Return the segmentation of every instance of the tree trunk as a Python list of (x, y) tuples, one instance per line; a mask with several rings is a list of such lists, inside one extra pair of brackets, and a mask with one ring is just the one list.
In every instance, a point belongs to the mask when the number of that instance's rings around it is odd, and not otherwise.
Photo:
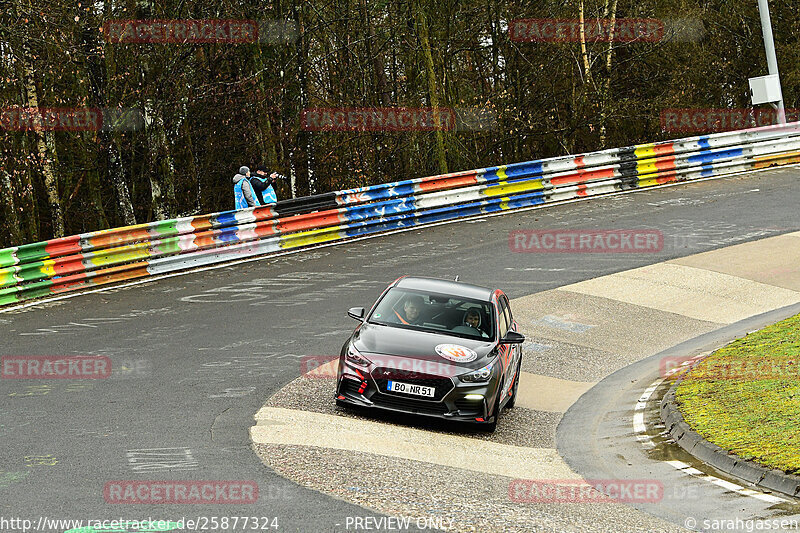
[(442, 129), (443, 125), (440, 119), (436, 80), (432, 53), (429, 41), (427, 19), (423, 10), (419, 4), (419, 0), (415, 0), (415, 15), (419, 28), (419, 37), (425, 61), (426, 74), (428, 85), (428, 93), (434, 119), (436, 146), (436, 157), (440, 173), (444, 174), (448, 173), (446, 154), (444, 146), (444, 135)]
[[(108, 176), (115, 194), (117, 213), (125, 225), (132, 225), (136, 224), (135, 214), (127, 181), (122, 159), (122, 143), (119, 131), (116, 129), (110, 134), (104, 130), (100, 132), (101, 148), (105, 148), (107, 159)], [(101, 96), (101, 100), (105, 106), (107, 102), (106, 95), (112, 92), (113, 87), (108, 86), (110, 80), (115, 80), (116, 66), (114, 59), (114, 46), (104, 46), (105, 72), (105, 83), (98, 86), (98, 92)], [(105, 1), (103, 7), (105, 20), (113, 19), (110, 1)]]
[(14, 188), (12, 182), (11, 176), (4, 168), (0, 167), (0, 199), (5, 207), (5, 230), (9, 238), (9, 245), (14, 245), (22, 243), (21, 227), (17, 211), (17, 207), (14, 196)]
[(156, 114), (153, 105), (153, 101), (148, 98), (144, 104), (145, 123), (148, 151), (148, 159), (147, 170), (148, 178), (150, 183), (152, 216), (154, 220), (164, 220), (168, 218), (168, 209), (165, 202), (162, 181), (163, 174), (161, 173), (162, 167), (158, 160), (160, 155), (159, 144), (161, 136), (159, 132), (160, 128), (158, 122), (160, 119)]
[[(58, 164), (55, 136), (54, 132), (48, 130), (40, 131), (34, 133), (38, 155), (40, 162), (52, 220), (52, 233), (54, 237), (64, 237), (64, 220), (60, 200), (58, 178), (56, 171)], [(28, 107), (38, 110), (39, 106), (39, 98), (34, 76), (34, 68), (32, 64), (32, 55), (26, 44), (23, 44), (21, 58), (25, 95)]]
[(257, 121), (258, 127), (256, 131), (260, 148), (262, 162), (271, 170), (274, 171), (278, 169), (278, 161), (276, 148), (272, 132), (272, 125), (270, 117), (271, 109), (264, 104), (272, 100), (266, 98), (270, 85), (267, 75), (267, 69), (265, 68), (261, 46), (256, 45), (254, 54), (255, 66), (260, 73), (258, 86), (260, 90), (259, 95), (258, 107), (260, 110)]
[[(25, 164), (25, 168), (20, 173), (21, 178), (20, 182), (21, 190), (21, 205), (24, 216), (26, 241), (33, 242), (40, 240), (39, 235), (39, 221), (38, 208), (32, 175), (32, 171), (29, 164)], [(21, 153), (27, 154), (30, 153), (29, 142), (29, 136), (25, 135), (20, 137)]]
[(617, 10), (617, 0), (611, 0), (611, 4), (610, 9), (607, 0), (606, 5), (605, 16), (610, 17), (611, 31), (605, 59), (606, 75), (602, 92), (601, 99), (600, 119), (601, 123), (600, 128), (600, 142), (601, 148), (605, 148), (607, 137), (607, 127), (608, 110), (612, 72), (613, 45), (614, 27)]

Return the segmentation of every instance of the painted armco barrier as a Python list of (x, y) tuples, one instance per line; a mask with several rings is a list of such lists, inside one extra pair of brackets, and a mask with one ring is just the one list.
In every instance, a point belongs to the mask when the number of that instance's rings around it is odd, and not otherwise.
[(82, 234), (0, 250), (0, 305), (148, 276), (419, 225), (664, 184), (800, 162), (800, 122), (781, 126), (773, 126), (653, 143), (420, 178), (287, 200), (268, 206), (182, 218)]

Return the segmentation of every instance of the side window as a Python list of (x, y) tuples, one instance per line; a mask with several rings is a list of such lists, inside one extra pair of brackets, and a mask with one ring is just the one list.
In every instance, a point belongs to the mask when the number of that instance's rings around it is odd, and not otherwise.
[(508, 303), (507, 299), (504, 295), (501, 299), (504, 305), (505, 310), (504, 311), (505, 317), (509, 328), (512, 328), (511, 327), (513, 323), (513, 318), (511, 314), (510, 307)]
[(508, 331), (509, 327), (509, 323), (507, 317), (508, 312), (507, 309), (507, 304), (502, 297), (499, 301), (499, 311), (498, 322), (499, 328), (500, 338), (504, 337)]

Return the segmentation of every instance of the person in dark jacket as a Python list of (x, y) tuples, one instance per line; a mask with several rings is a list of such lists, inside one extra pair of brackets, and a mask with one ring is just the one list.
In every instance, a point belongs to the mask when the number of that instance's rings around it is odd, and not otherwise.
[(247, 166), (242, 166), (237, 174), (233, 178), (235, 202), (235, 209), (241, 209), (249, 207), (256, 207), (261, 205), (251, 183), (250, 170)]
[(255, 175), (251, 178), (250, 182), (261, 204), (263, 205), (277, 202), (277, 198), (275, 190), (275, 184), (278, 179), (284, 177), (276, 172), (270, 173), (266, 166), (260, 164), (256, 170)]

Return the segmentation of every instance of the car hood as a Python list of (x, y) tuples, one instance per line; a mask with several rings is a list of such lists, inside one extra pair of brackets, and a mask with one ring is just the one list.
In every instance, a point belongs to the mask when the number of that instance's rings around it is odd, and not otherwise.
[[(475, 340), (442, 334), (416, 331), (400, 328), (364, 323), (354, 334), (352, 340), (353, 344), (357, 350), (366, 356), (373, 354), (403, 358), (428, 360), (465, 368), (479, 368), (487, 364), (486, 360), (494, 357), (495, 343), (482, 340)], [(445, 344), (449, 344), (469, 348), (478, 355), (473, 361), (465, 362), (453, 362), (443, 357), (437, 353), (436, 347)]]

